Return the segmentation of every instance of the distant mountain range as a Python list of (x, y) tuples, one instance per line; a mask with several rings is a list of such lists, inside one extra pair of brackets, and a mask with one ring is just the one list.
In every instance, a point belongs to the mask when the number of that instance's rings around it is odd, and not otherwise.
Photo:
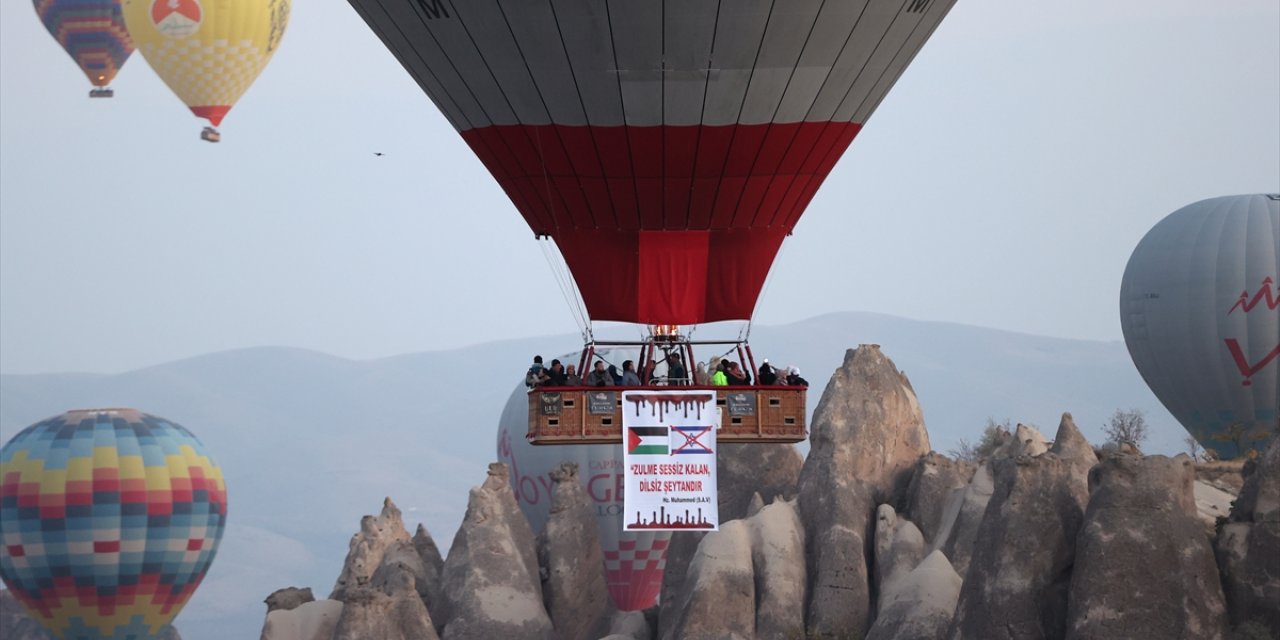
[[(486, 463), (494, 460), (497, 420), (534, 353), (551, 358), (581, 347), (574, 335), (506, 341), (367, 361), (354, 361), (296, 348), (256, 348), (215, 353), (119, 374), (0, 375), (0, 436), (4, 441), (29, 424), (72, 408), (128, 406), (171, 419), (195, 432), (222, 465), (230, 493), (230, 516), (222, 547), (205, 582), (175, 624), (187, 640), (256, 637), (266, 610), (260, 601), (279, 586), (311, 586), (320, 598), (329, 593), (361, 515), (378, 512), (383, 496), (391, 496), (404, 511), (407, 523), (423, 522), (446, 551), (465, 510), (468, 489), (484, 480)], [(751, 338), (757, 360), (767, 357), (776, 365), (797, 366), (811, 383), (810, 410), (848, 347), (875, 342), (909, 377), (923, 406), (934, 449), (946, 452), (961, 437), (976, 438), (988, 417), (1040, 425), (1050, 434), (1062, 411), (1071, 411), (1087, 438), (1100, 442), (1102, 426), (1117, 407), (1144, 410), (1153, 433), (1145, 450), (1169, 454), (1182, 449), (1183, 431), (1144, 385), (1122, 343), (1056, 339), (940, 322), (926, 322), (868, 313), (836, 313), (782, 326), (754, 328)]]

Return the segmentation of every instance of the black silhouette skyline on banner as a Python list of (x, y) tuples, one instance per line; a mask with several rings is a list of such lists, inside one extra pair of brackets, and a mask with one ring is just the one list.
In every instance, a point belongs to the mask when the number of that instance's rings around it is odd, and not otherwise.
[(695, 520), (687, 507), (682, 516), (678, 516), (673, 520), (670, 513), (666, 513), (666, 506), (661, 506), (658, 511), (653, 511), (649, 520), (642, 520), (640, 512), (636, 511), (636, 517), (633, 522), (626, 525), (625, 530), (650, 529), (714, 529), (715, 525), (704, 518), (701, 506), (697, 510), (697, 516)]

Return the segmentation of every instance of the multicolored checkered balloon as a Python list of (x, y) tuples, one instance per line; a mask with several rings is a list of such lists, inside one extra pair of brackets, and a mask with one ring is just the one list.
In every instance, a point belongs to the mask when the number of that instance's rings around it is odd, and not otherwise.
[(227, 496), (222, 472), (195, 436), (175, 423), (131, 409), (73, 410), (23, 429), (0, 449), (0, 577), (32, 615), (58, 639), (151, 639), (178, 614), (203, 579), (215, 555), (226, 522)]

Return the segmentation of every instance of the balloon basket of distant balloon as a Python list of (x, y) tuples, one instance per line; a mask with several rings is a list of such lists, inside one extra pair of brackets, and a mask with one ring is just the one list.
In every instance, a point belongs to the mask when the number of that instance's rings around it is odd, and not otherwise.
[(114, 92), (113, 89), (102, 87), (92, 89), (89, 93), (89, 98), (110, 98), (114, 96)]
[(214, 143), (220, 142), (221, 136), (218, 130), (209, 126), (205, 126), (201, 132), (200, 136), (201, 140)]

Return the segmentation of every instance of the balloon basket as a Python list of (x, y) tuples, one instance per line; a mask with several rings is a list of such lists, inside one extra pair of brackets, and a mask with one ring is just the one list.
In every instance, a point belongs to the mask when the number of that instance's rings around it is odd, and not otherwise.
[(219, 132), (214, 127), (204, 127), (200, 135), (201, 139), (208, 142), (215, 143), (220, 142), (221, 136)]
[(101, 87), (92, 89), (89, 93), (89, 98), (110, 98), (114, 96), (114, 92), (111, 88)]
[(717, 440), (726, 443), (795, 443), (804, 441), (808, 435), (806, 421), (807, 387), (760, 383), (737, 386), (715, 386), (695, 375), (696, 347), (726, 356), (736, 352), (738, 360), (753, 373), (758, 372), (750, 346), (743, 340), (692, 340), (680, 334), (676, 325), (656, 325), (648, 337), (640, 341), (590, 341), (584, 347), (577, 369), (586, 375), (597, 360), (598, 347), (639, 349), (637, 372), (650, 371), (639, 386), (538, 386), (529, 391), (527, 442), (536, 445), (609, 444), (622, 443), (622, 392), (628, 390), (661, 391), (665, 389), (684, 391), (701, 390), (714, 393), (720, 417)]

